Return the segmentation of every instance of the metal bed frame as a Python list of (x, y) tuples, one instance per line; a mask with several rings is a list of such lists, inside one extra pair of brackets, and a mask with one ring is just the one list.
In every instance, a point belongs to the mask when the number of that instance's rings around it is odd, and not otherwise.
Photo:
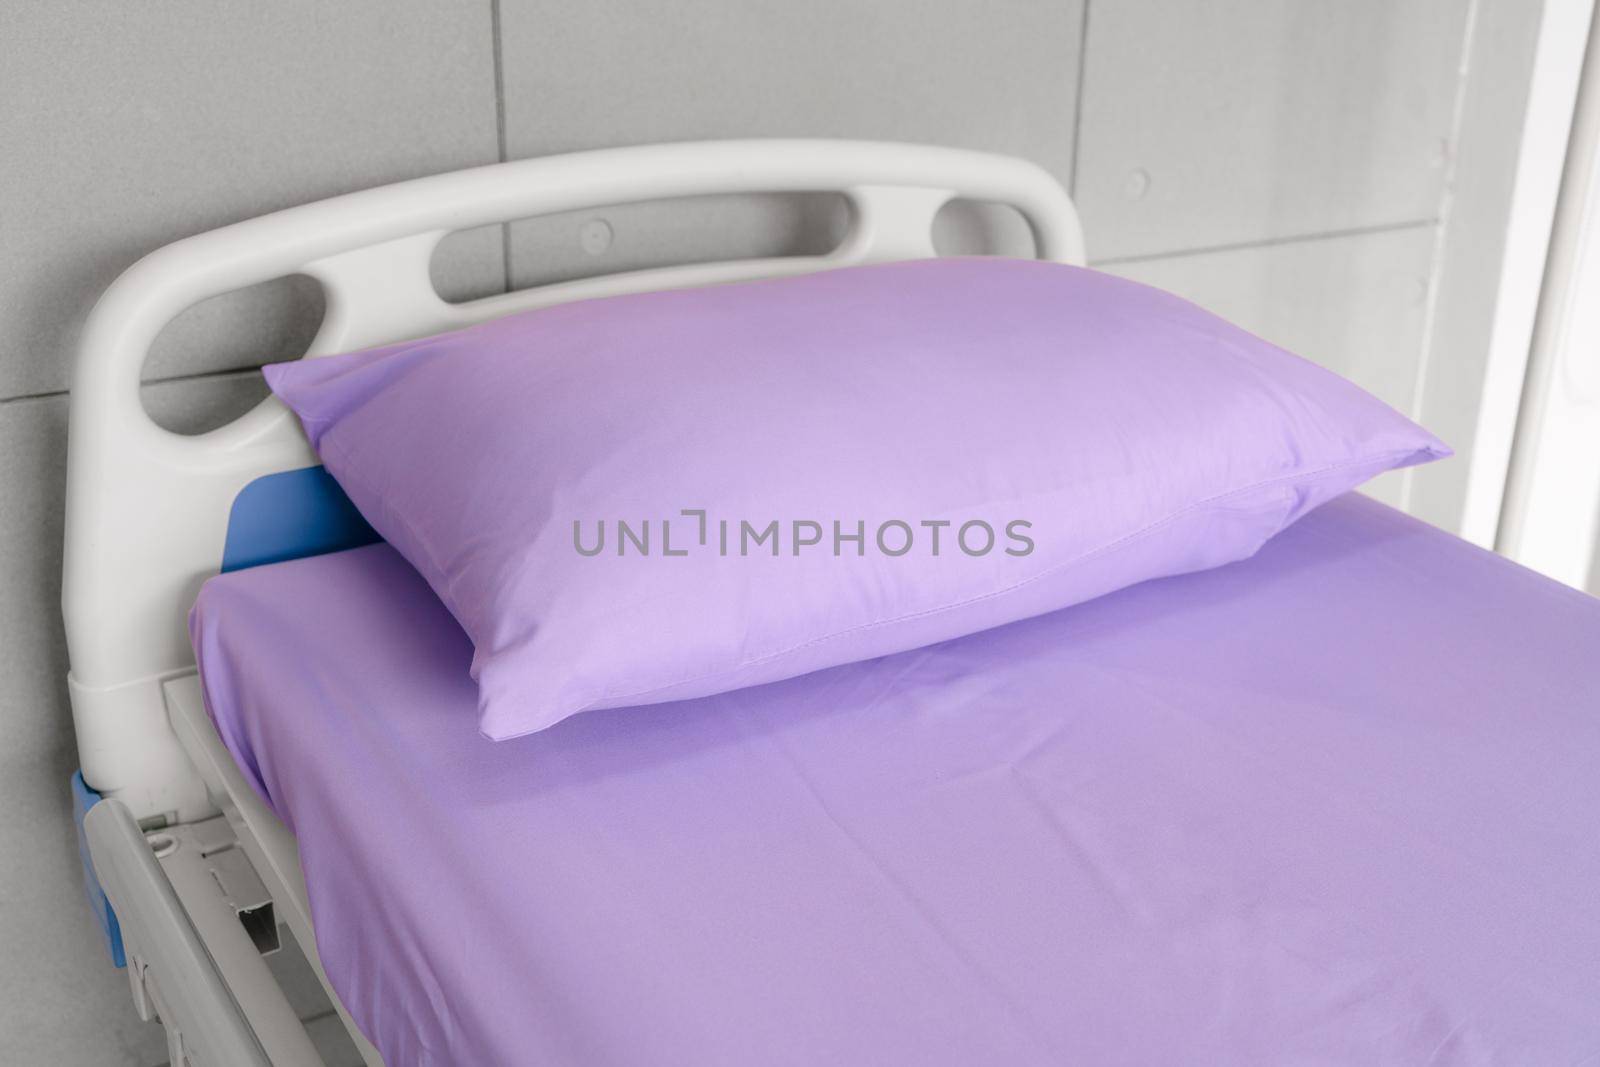
[[(954, 198), (1009, 204), (1028, 221), (1040, 259), (1083, 263), (1079, 218), (1063, 188), (1041, 168), (1017, 159), (938, 147), (847, 141), (761, 140), (641, 146), (503, 163), (375, 188), (263, 216), (173, 243), (136, 263), (104, 293), (86, 324), (72, 387), (63, 604), (71, 661), (68, 682), (84, 781), (98, 797), (81, 821), (89, 861), (85, 867), (116, 915), (136, 1005), (144, 1018), (161, 1017), (175, 1064), (314, 1064), (322, 1061), (260, 956), (276, 944), (276, 921), (287, 923), (324, 985), (294, 839), (245, 781), (208, 720), (185, 623), (199, 585), (220, 569), (239, 495), (260, 479), (318, 464), (291, 412), (271, 397), (227, 426), (192, 437), (169, 432), (150, 420), (140, 400), (140, 373), (153, 339), (179, 312), (211, 296), (295, 273), (310, 275), (326, 290), (326, 316), (306, 355), (330, 354), (450, 330), (515, 312), (585, 298), (801, 273), (859, 263), (931, 256), (933, 218)], [(433, 289), (428, 264), (439, 241), (453, 231), (531, 216), (642, 201), (714, 194), (818, 191), (842, 193), (851, 207), (851, 223), (839, 247), (824, 255), (734, 261), (627, 272), (449, 304)], [(327, 989), (367, 1063), (382, 1061)]]

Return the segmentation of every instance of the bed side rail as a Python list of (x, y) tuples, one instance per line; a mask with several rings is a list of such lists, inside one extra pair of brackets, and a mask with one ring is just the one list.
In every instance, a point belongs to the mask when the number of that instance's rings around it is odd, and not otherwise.
[(136, 1010), (146, 1022), (159, 1018), (166, 1028), (171, 1062), (199, 1067), (313, 1067), (323, 1062), (214, 877), (215, 855), (236, 851), (220, 817), (208, 835), (205, 823), (145, 835), (126, 806), (112, 798), (95, 804), (84, 818), (85, 833), (95, 871), (120, 922), (130, 984)]

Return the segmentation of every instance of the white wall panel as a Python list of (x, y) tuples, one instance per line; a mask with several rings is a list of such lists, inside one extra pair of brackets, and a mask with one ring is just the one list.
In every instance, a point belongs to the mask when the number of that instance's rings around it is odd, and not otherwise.
[[(1102, 269), (1179, 294), (1258, 335), (1341, 374), (1402, 411), (1410, 409), (1422, 348), (1434, 227), (1427, 224), (1386, 231), (1123, 263)], [(1374, 496), (1398, 504), (1403, 481), (1397, 472), (1372, 482)]]
[(1205, 3), (1173, 3), (1168, 0), (1096, 0), (1089, 11), (1076, 193), (1084, 214), (1091, 256), (1114, 259), (1433, 219), (1439, 211), (1468, 0), (1209, 0)]
[[(1481, 516), (1499, 511), (1499, 490), (1504, 486), (1516, 407), (1520, 402), (1536, 293), (1543, 271), (1543, 250), (1549, 231), (1533, 236), (1531, 254), (1527, 233), (1518, 232), (1516, 263), (1505, 264), (1514, 195), (1526, 197), (1538, 174), (1518, 175), (1519, 153), (1539, 32), (1541, 4), (1527, 0), (1478, 0), (1467, 66), (1457, 150), (1444, 203), (1442, 236), (1435, 262), (1433, 312), (1417, 406), (1418, 418), (1458, 448), (1459, 461), (1416, 468), (1409, 476), (1407, 510), (1449, 531), (1463, 531), (1470, 483), (1477, 482), (1472, 529), (1463, 532), (1485, 548), (1494, 543), (1494, 523)], [(1495, 349), (1494, 398), (1487, 427), (1480, 420), (1492, 353)], [(1479, 455), (1477, 437), (1487, 428), (1488, 452)], [(1540, 224), (1525, 211), (1518, 228)], [(1570, 115), (1555, 120), (1563, 130), (1570, 125)], [(1524, 277), (1507, 276), (1508, 267)], [(1485, 476), (1493, 485), (1486, 495)]]

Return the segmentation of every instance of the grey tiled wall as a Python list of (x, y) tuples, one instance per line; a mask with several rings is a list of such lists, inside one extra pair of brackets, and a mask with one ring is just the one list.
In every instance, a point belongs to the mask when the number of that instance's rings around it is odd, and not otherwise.
[[(659, 8), (626, 0), (504, 0), (501, 17), (506, 142), (513, 158), (616, 144), (750, 136), (829, 136), (940, 143), (1026, 155), (1066, 179), (1071, 172), (1082, 0), (928, 4), (925, 0), (810, 0), (679, 0), (665, 18)], [(725, 255), (783, 253), (829, 246), (831, 214), (823, 204), (741, 197), (698, 204), (688, 211), (665, 211), (651, 206), (606, 212), (617, 236), (603, 260), (582, 254), (570, 218), (522, 223), (513, 228), (512, 275), (519, 286), (607, 268)]]
[[(0, 850), (0, 1059), (9, 1063), (154, 1063), (166, 1058), (160, 1030), (137, 1023), (122, 973), (110, 968), (83, 905), (65, 787), (76, 759), (64, 689), (66, 659), (58, 610), (66, 397), (75, 334), (98, 292), (139, 256), (173, 239), (294, 203), (416, 175), (498, 159), (494, 42), (490, 9), (484, 0), (396, 4), (388, 0), (262, 4), (243, 0), (179, 0), (155, 5), (76, 0), (57, 4), (7, 4), (0, 12), (0, 506)], [(147, 369), (146, 400), (161, 421), (182, 427), (205, 426), (259, 394), (259, 375), (228, 372), (286, 355), (308, 332), (306, 287), (278, 286), (212, 302), (173, 324)], [(440, 266), (450, 284), (465, 287), (504, 284), (499, 235), (490, 233)]]
[[(151, 1064), (165, 1058), (159, 1031), (134, 1020), (122, 975), (106, 965), (80, 897), (65, 785), (76, 762), (63, 683), (66, 664), (58, 606), (67, 383), (75, 334), (98, 291), (140, 255), (176, 238), (279, 207), (411, 176), (492, 161), (613, 144), (737, 136), (845, 136), (940, 142), (1015, 153), (1039, 161), (1077, 191), (1096, 263), (1189, 296), (1344, 373), (1406, 410), (1415, 404), (1450, 159), (1464, 34), (1473, 7), (1506, 0), (1221, 0), (1203, 5), (1147, 0), (678, 0), (342, 0), (338, 3), (169, 0), (163, 4), (7, 4), (0, 13), (0, 662), (0, 949), (0, 1061)], [(467, 294), (664, 261), (825, 248), (839, 224), (830, 200), (748, 197), (606, 211), (616, 239), (602, 254), (585, 252), (576, 235), (587, 214), (486, 229), (452, 238), (435, 265), (446, 294)], [(316, 325), (319, 299), (303, 280), (220, 298), (187, 313), (167, 332), (147, 369), (146, 399), (161, 421), (188, 428), (216, 425), (261, 395), (256, 364), (296, 354)], [(1016, 236), (980, 212), (949, 219), (945, 240), (959, 247), (1013, 247)]]

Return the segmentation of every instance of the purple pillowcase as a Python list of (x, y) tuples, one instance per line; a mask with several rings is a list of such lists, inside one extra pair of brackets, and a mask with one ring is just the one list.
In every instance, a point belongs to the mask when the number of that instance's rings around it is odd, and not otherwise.
[(416, 566), (473, 639), (482, 733), (501, 740), (547, 727), (579, 711), (697, 697), (925, 645), (1077, 603), (1132, 583), (1240, 560), (1312, 507), (1382, 471), (1450, 454), (1438, 440), (1348, 382), (1166, 293), (1094, 271), (1040, 262), (985, 258), (928, 260), (843, 269), (787, 279), (595, 300), (528, 312), (443, 335), (347, 355), (267, 367), (271, 389), (297, 412), (327, 467), (376, 529)]

